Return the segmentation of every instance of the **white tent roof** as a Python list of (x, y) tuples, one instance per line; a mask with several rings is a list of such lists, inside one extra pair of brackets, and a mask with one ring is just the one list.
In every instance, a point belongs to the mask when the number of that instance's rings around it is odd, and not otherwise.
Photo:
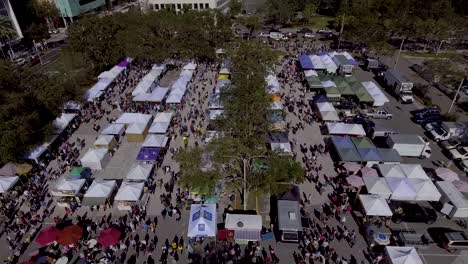
[(26, 156), (26, 158), (30, 160), (34, 160), (36, 163), (39, 162), (39, 159), (46, 150), (48, 150), (48, 146), (51, 144), (47, 142), (33, 148)]
[(159, 112), (155, 115), (154, 122), (171, 122), (173, 115), (173, 113), (171, 112)]
[(224, 110), (220, 109), (216, 109), (212, 110), (209, 110), (209, 119), (212, 120), (216, 120), (216, 119), (224, 117), (223, 116)]
[(152, 134), (148, 135), (142, 145), (142, 147), (166, 147), (168, 141), (168, 137), (163, 134)]
[(317, 107), (320, 112), (329, 111), (335, 111), (336, 113), (336, 110), (332, 103), (328, 102), (319, 102), (321, 103), (316, 103)]
[(125, 124), (109, 124), (101, 133), (101, 134), (106, 135), (122, 135), (125, 130)]
[(141, 94), (149, 93), (152, 85), (153, 85), (153, 81), (149, 80), (142, 79), (137, 85), (135, 89), (132, 92), (132, 96), (137, 96)]
[(386, 245), (385, 250), (389, 259), (390, 264), (424, 264), (414, 247), (401, 247), (391, 246), (387, 246)]
[(162, 71), (164, 71), (166, 68), (166, 64), (154, 64), (152, 67), (152, 69), (158, 69)]
[(439, 191), (432, 181), (430, 180), (421, 179), (417, 178), (411, 178), (408, 180), (412, 183), (413, 187), (417, 192), (416, 197), (415, 199), (419, 201), (439, 201), (441, 197), (441, 195)]
[(417, 194), (415, 188), (414, 190), (414, 186), (408, 178), (390, 177), (386, 177), (388, 178), (385, 178), (389, 186), (392, 191), (391, 200), (415, 200)]
[[(83, 179), (70, 179), (60, 178), (56, 185), (55, 186), (55, 190), (63, 192), (72, 192), (74, 196), (75, 195), (79, 192), (87, 180)], [(55, 196), (59, 196), (61, 195), (57, 195)]]
[(314, 76), (318, 76), (318, 73), (314, 70), (305, 70), (304, 73), (305, 76), (308, 77)]
[(386, 178), (371, 176), (362, 176), (363, 180), (367, 189), (368, 193), (381, 195), (385, 197), (389, 197), (393, 193), (392, 192), (385, 179)]
[(260, 215), (253, 215), (233, 214), (229, 214), (229, 212), (226, 216), (225, 223), (225, 227), (226, 229), (237, 230), (259, 230), (259, 232), (262, 228), (262, 219)]
[(56, 133), (60, 133), (68, 127), (71, 121), (72, 122), (74, 120), (77, 115), (78, 114), (67, 113), (63, 113), (53, 121), (53, 124), (56, 129)]
[(168, 122), (153, 122), (153, 123), (150, 128), (148, 132), (152, 134), (165, 134), (167, 131), (170, 125), (170, 123)]
[(85, 197), (90, 197), (97, 198), (95, 197), (102, 198), (108, 198), (116, 187), (116, 181), (114, 180), (94, 180), (91, 185), (88, 189), (84, 196)]
[(336, 111), (323, 111), (325, 112), (321, 112), (321, 117), (323, 121), (339, 121), (340, 119)]
[(387, 203), (384, 198), (378, 195), (359, 195), (359, 198), (367, 215), (370, 216), (392, 216), (393, 214)]
[(152, 115), (148, 114), (134, 113), (123, 113), (115, 122), (115, 123), (120, 124), (127, 124), (139, 123), (147, 125), (151, 120), (152, 119)]
[(362, 82), (362, 84), (374, 101), (374, 106), (382, 106), (386, 103), (390, 101), (378, 86), (375, 82), (371, 81), (366, 81), (368, 82)]
[(177, 104), (181, 103), (183, 97), (185, 93), (185, 87), (183, 91), (179, 90), (181, 89), (176, 89), (172, 90), (166, 100), (166, 103), (173, 104)]
[(280, 84), (276, 76), (272, 74), (269, 74), (265, 79), (266, 84), (267, 82), (267, 87), (276, 87), (279, 92)]
[(137, 95), (133, 98), (133, 101), (138, 102), (155, 102), (157, 103), (162, 102), (169, 90), (169, 88), (158, 87), (150, 93), (141, 93)]
[(92, 101), (97, 98), (99, 98), (112, 82), (110, 79), (101, 79), (92, 87), (84, 94), (84, 98), (88, 101)]
[(404, 178), (405, 176), (404, 172), (402, 170), (399, 165), (393, 164), (377, 164), (377, 168), (380, 173), (383, 177), (395, 177)]
[(336, 134), (341, 135), (348, 135), (365, 136), (366, 134), (362, 126), (363, 125), (358, 124), (338, 123), (326, 123), (328, 130), (330, 135)]
[(143, 192), (144, 184), (143, 182), (126, 182), (124, 181), (120, 187), (114, 199), (116, 201), (139, 201), (141, 196)]
[(217, 224), (216, 217), (216, 204), (193, 204), (191, 205), (189, 222), (187, 236), (190, 237), (215, 237), (216, 235)]
[(335, 83), (336, 82), (334, 82), (330, 80), (325, 80), (327, 81), (321, 81), (321, 85), (325, 88), (333, 87), (337, 87)]
[(81, 163), (85, 164), (89, 162), (90, 163), (92, 163), (99, 162), (105, 158), (108, 152), (109, 151), (105, 148), (90, 148), (81, 159)]
[(220, 69), (219, 74), (230, 74), (230, 72), (228, 68), (224, 67)]
[(270, 109), (273, 110), (279, 110), (283, 109), (283, 105), (281, 101), (275, 101), (277, 102), (272, 102), (270, 105)]
[(197, 64), (193, 62), (191, 62), (187, 64), (183, 67), (183, 70), (195, 70), (197, 68)]
[(444, 198), (445, 196), (449, 202), (459, 210), (456, 210), (453, 215), (449, 215), (452, 217), (467, 217), (468, 215), (468, 201), (466, 197), (456, 188), (452, 182), (444, 181), (437, 181), (436, 183), (438, 190), (444, 194)]
[(129, 134), (143, 134), (145, 130), (147, 127), (147, 125), (142, 123), (132, 123), (134, 124), (130, 124), (126, 130), (126, 133)]
[(13, 176), (11, 177), (7, 176), (4, 176), (0, 177), (0, 193), (4, 193), (6, 192), (10, 189), (15, 185), (19, 178), (18, 176)]
[(134, 163), (130, 168), (130, 169), (125, 177), (129, 180), (142, 180), (144, 181), (148, 179), (150, 175), (154, 165), (152, 164), (148, 164)]
[(400, 167), (404, 174), (409, 178), (415, 178), (429, 180), (429, 178), (424, 170), (420, 164), (399, 164)]
[(287, 153), (292, 153), (291, 144), (288, 142), (280, 143), (276, 142), (272, 142), (271, 144), (270, 142), (271, 148), (273, 151), (277, 151)]
[(315, 55), (309, 55), (310, 60), (312, 61), (313, 67), (315, 69), (319, 69), (319, 70), (323, 69), (327, 69), (326, 68), (325, 64), (324, 64), (319, 56)]
[(322, 61), (325, 66), (328, 73), (336, 73), (338, 67), (337, 66), (333, 60), (329, 55), (325, 54), (323, 55), (319, 55), (319, 57)]
[(110, 144), (114, 138), (114, 136), (112, 135), (100, 135), (96, 140), (94, 143), (95, 146), (100, 145), (104, 145), (106, 146)]

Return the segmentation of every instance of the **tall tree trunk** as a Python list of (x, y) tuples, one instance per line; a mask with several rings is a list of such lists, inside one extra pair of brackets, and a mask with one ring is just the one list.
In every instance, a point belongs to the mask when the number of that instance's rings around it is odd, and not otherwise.
[(247, 177), (247, 161), (245, 158), (243, 161), (243, 196), (243, 209), (246, 210), (247, 210), (247, 196), (248, 198), (247, 191), (247, 181), (246, 183)]

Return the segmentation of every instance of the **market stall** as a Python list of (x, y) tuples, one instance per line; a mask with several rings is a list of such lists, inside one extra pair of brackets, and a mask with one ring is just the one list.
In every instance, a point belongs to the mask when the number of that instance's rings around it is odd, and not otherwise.
[(110, 154), (107, 148), (92, 148), (87, 151), (84, 156), (80, 159), (82, 166), (87, 167), (93, 170), (101, 170), (109, 163), (110, 159)]
[(129, 182), (123, 181), (114, 199), (116, 203), (119, 210), (131, 210), (132, 205), (139, 201), (143, 193), (144, 186), (144, 182)]
[(141, 123), (133, 123), (128, 126), (126, 130), (127, 140), (129, 142), (143, 142), (145, 139), (148, 132), (148, 129), (147, 124)]
[(358, 124), (338, 123), (326, 123), (327, 129), (329, 134), (332, 135), (340, 135), (361, 136), (365, 136), (366, 134), (362, 126), (363, 125)]
[(113, 135), (119, 138), (120, 138), (124, 135), (125, 131), (125, 124), (109, 124), (106, 128), (105, 127), (101, 133), (103, 135)]
[(69, 206), (70, 202), (74, 202), (79, 200), (77, 196), (80, 191), (83, 187), (86, 182), (86, 179), (72, 179), (60, 178), (55, 185), (51, 190), (51, 194), (57, 198), (57, 205), (62, 207)]
[(89, 206), (102, 205), (106, 203), (115, 189), (117, 185), (116, 181), (114, 180), (94, 180), (84, 195), (83, 202), (83, 204)]
[(387, 182), (384, 177), (370, 176), (362, 176), (363, 180), (365, 184), (367, 191), (370, 194), (375, 194), (380, 196), (385, 199), (389, 199), (392, 193), (389, 186), (388, 186)]
[(299, 242), (303, 228), (302, 227), (301, 217), (299, 204), (297, 201), (287, 200), (278, 200), (277, 204), (278, 212), (278, 228), (281, 233), (281, 241), (292, 242)]
[(130, 168), (126, 176), (127, 180), (136, 181), (147, 181), (149, 177), (150, 177), (153, 170), (154, 166), (153, 164), (148, 164), (134, 163)]
[(202, 237), (215, 237), (217, 232), (216, 204), (192, 204), (190, 208), (190, 215), (188, 228), (187, 235), (189, 238)]
[(19, 179), (19, 177), (17, 176), (1, 176), (0, 179), (0, 193), (2, 194), (7, 192), (15, 186)]
[(260, 215), (231, 214), (227, 213), (225, 221), (225, 228), (228, 230), (234, 231), (234, 239), (237, 241), (245, 241), (243, 242), (252, 241), (260, 241), (261, 239), (262, 219)]
[(402, 247), (390, 246), (386, 246), (385, 249), (386, 255), (388, 260), (390, 264), (424, 264), (419, 255), (414, 247)]
[(161, 151), (161, 148), (157, 147), (142, 147), (136, 158), (136, 160), (144, 162), (147, 162), (154, 163), (157, 159), (158, 158)]
[(168, 143), (169, 138), (165, 135), (159, 134), (149, 134), (146, 138), (142, 145), (142, 147), (153, 147), (166, 148)]
[(366, 81), (368, 82), (363, 82), (361, 83), (363, 87), (367, 90), (368, 94), (372, 97), (374, 101), (373, 106), (375, 107), (379, 107), (384, 105), (384, 104), (389, 102), (389, 100), (378, 85), (373, 81)]
[(388, 205), (388, 204), (384, 198), (379, 195), (359, 195), (359, 199), (365, 212), (367, 216), (382, 216), (389, 217), (393, 215), (392, 211)]
[(332, 104), (328, 102), (323, 102), (325, 103), (316, 103), (318, 109), (320, 113), (320, 115), (323, 121), (337, 121), (341, 120), (339, 118), (336, 110)]
[(111, 150), (117, 146), (118, 145), (117, 141), (114, 136), (115, 135), (100, 135), (96, 140), (93, 145), (97, 148), (105, 148)]
[(454, 186), (452, 182), (444, 181), (437, 181), (436, 185), (442, 196), (441, 197), (440, 201), (442, 205), (442, 209), (440, 211), (446, 215), (451, 218), (468, 218), (468, 196), (462, 193)]
[(169, 91), (169, 88), (161, 87), (157, 86), (151, 93), (141, 93), (135, 96), (133, 99), (134, 102), (143, 102), (160, 103), (164, 100), (166, 96)]

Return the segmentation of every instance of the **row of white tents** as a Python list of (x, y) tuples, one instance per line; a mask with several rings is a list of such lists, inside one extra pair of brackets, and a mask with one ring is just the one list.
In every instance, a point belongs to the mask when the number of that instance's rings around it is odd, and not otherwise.
[(136, 87), (132, 92), (132, 96), (134, 96), (134, 100), (140, 95), (145, 95), (137, 99), (141, 100), (143, 98), (147, 97), (151, 97), (152, 91), (153, 93), (153, 88), (157, 85), (161, 77), (164, 73), (166, 70), (166, 66), (167, 65), (164, 64), (160, 65), (153, 65), (152, 68), (149, 73), (144, 76), (140, 81)]
[(171, 104), (180, 104), (184, 95), (185, 95), (186, 91), (188, 87), (188, 84), (191, 80), (197, 67), (197, 64), (190, 62), (183, 67), (182, 72), (181, 72), (179, 77), (176, 81), (172, 86), (171, 90), (166, 100), (166, 103)]
[(363, 129), (362, 125), (358, 124), (351, 124), (339, 122), (337, 123), (331, 123), (327, 122), (326, 124), (329, 135), (341, 135), (362, 136), (366, 136), (365, 130)]

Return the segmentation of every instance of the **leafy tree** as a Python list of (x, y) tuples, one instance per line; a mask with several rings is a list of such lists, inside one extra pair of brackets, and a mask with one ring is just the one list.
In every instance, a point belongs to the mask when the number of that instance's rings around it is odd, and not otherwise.
[(7, 40), (12, 38), (16, 36), (16, 32), (12, 27), (10, 20), (6, 17), (0, 16), (0, 40)]
[(250, 16), (246, 17), (239, 17), (238, 19), (239, 23), (243, 25), (248, 29), (249, 29), (249, 37), (251, 36), (253, 32), (261, 27), (261, 21), (260, 17), (256, 16)]
[(229, 4), (229, 12), (231, 16), (236, 16), (240, 14), (242, 10), (242, 2), (239, 0), (231, 0)]
[(312, 19), (316, 14), (317, 9), (317, 5), (314, 3), (308, 3), (305, 7), (303, 13), (304, 18), (305, 22), (309, 23), (310, 24), (312, 20)]
[(287, 23), (292, 17), (293, 16), (296, 9), (295, 1), (293, 0), (267, 0), (266, 5), (267, 14), (270, 18), (274, 19), (276, 23), (283, 24)]
[(29, 3), (33, 13), (39, 18), (43, 18), (46, 22), (49, 28), (54, 28), (54, 26), (52, 22), (52, 18), (57, 16), (59, 15), (59, 11), (56, 6), (56, 5), (49, 1), (31, 0)]

